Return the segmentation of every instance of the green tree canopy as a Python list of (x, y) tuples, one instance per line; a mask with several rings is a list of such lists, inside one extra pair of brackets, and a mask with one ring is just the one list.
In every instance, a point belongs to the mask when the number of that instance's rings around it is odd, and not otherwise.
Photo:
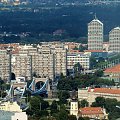
[(76, 116), (74, 115), (69, 115), (68, 118), (68, 120), (77, 120)]
[(88, 107), (89, 105), (88, 101), (84, 99), (85, 100), (81, 100), (80, 103), (80, 107), (84, 108), (82, 107)]
[(67, 99), (71, 96), (70, 95), (68, 91), (59, 91), (58, 94), (58, 96), (60, 103), (65, 104), (67, 103)]

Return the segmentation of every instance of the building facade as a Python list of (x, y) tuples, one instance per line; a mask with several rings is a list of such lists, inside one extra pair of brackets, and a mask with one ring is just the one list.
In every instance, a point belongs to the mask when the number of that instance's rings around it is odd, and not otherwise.
[(68, 52), (67, 55), (67, 68), (68, 70), (72, 70), (73, 69), (75, 64), (80, 63), (80, 65), (81, 65), (83, 69), (88, 70), (90, 67), (90, 55), (82, 53), (78, 52), (80, 53), (74, 53)]
[(117, 28), (113, 28), (109, 33), (109, 40), (110, 48), (109, 46), (110, 51), (117, 52), (115, 53), (120, 53), (120, 27), (115, 27)]
[(12, 71), (15, 75), (15, 77), (24, 77), (28, 80), (31, 80), (31, 74), (32, 70), (31, 61), (31, 59), (32, 61), (31, 56), (19, 54), (15, 54), (13, 55), (12, 56)]
[(100, 107), (89, 107), (79, 108), (78, 101), (74, 99), (74, 100), (71, 101), (70, 108), (70, 115), (75, 115), (77, 118), (82, 117), (89, 117), (91, 119), (101, 119), (99, 120), (106, 119), (107, 120), (108, 118), (108, 114), (107, 114), (105, 109)]
[(85, 99), (89, 102), (89, 106), (90, 105), (94, 102), (96, 97), (100, 97), (109, 98), (113, 99), (114, 98), (118, 100), (119, 102), (120, 100), (120, 89), (118, 89), (112, 88), (114, 89), (106, 88), (96, 88), (92, 89), (90, 88), (86, 89), (88, 88), (84, 88), (82, 89), (78, 89), (78, 98), (80, 101), (84, 99)]
[(88, 50), (103, 50), (103, 23), (96, 18), (94, 19), (89, 23), (88, 24)]
[(6, 50), (0, 50), (0, 78), (3, 80), (8, 80), (9, 74), (9, 55), (8, 55)]
[(99, 120), (106, 119), (107, 120), (108, 118), (108, 114), (107, 114), (105, 109), (100, 107), (83, 107), (85, 108), (80, 108), (79, 111), (78, 115), (81, 117), (88, 117), (92, 119), (101, 119)]
[(119, 64), (117, 65), (116, 65), (112, 67), (108, 68), (104, 70), (104, 76), (106, 77), (103, 77), (111, 80), (114, 80), (115, 83), (120, 83), (120, 64)]
[(76, 100), (72, 100), (70, 104), (70, 115), (73, 115), (77, 116), (78, 114), (78, 101)]

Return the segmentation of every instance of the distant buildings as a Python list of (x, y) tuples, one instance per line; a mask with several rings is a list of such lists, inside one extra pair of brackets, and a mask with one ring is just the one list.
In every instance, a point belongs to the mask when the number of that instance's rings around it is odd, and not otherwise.
[(77, 100), (73, 100), (71, 101), (70, 110), (70, 115), (75, 115), (77, 118), (82, 117), (89, 117), (91, 119), (106, 119), (107, 120), (108, 118), (108, 114), (107, 114), (105, 109), (100, 107), (89, 107), (79, 108), (78, 105), (79, 107), (78, 102)]
[(67, 66), (67, 53), (66, 49), (64, 49), (63, 45), (60, 43), (52, 44), (54, 43), (42, 43), (42, 45), (39, 45), (34, 47), (31, 45), (20, 46), (20, 48), (18, 53), (13, 55), (14, 58), (12, 62), (14, 66), (13, 68), (13, 72), (15, 73), (18, 78), (20, 76), (27, 77), (29, 81), (30, 80), (31, 74), (37, 77), (42, 78), (49, 78), (53, 80), (58, 77), (60, 77), (61, 73), (66, 76)]
[(88, 50), (103, 50), (103, 23), (100, 21), (95, 17), (95, 19), (94, 19), (89, 23), (88, 24)]
[(110, 49), (109, 47), (110, 51), (112, 51), (118, 53), (120, 53), (120, 27), (115, 27), (117, 28), (113, 28), (109, 33), (109, 37)]
[(111, 80), (114, 80), (115, 83), (119, 83), (120, 81), (120, 64), (117, 65), (110, 68), (105, 69), (104, 72), (105, 77), (103, 77)]
[(120, 100), (120, 89), (113, 88), (109, 89), (111, 88), (92, 88), (94, 89), (90, 88), (86, 89), (85, 88), (83, 89), (78, 89), (78, 99), (81, 100), (85, 99), (89, 102), (90, 106), (95, 100), (95, 98), (101, 96), (105, 98), (112, 98), (110, 99), (114, 98), (118, 100), (119, 102)]
[(80, 63), (80, 64), (84, 70), (85, 68), (87, 71), (90, 67), (90, 55), (88, 54), (83, 53), (85, 52), (71, 52), (73, 51), (67, 53), (67, 69), (69, 70), (73, 70), (75, 64)]
[(10, 101), (6, 102), (0, 103), (0, 120), (28, 120), (28, 117), (26, 113), (24, 111), (23, 113), (21, 108), (20, 110), (20, 106), (16, 103), (18, 102), (8, 102)]
[(93, 57), (97, 60), (101, 58), (101, 59), (104, 58), (102, 59), (107, 59), (108, 57), (108, 52), (107, 52), (103, 50), (85, 50), (85, 52), (84, 50), (85, 54), (89, 54), (89, 56)]

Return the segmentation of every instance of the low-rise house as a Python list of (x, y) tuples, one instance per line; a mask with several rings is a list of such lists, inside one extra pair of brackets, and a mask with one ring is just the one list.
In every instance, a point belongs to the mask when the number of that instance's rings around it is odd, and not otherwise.
[(83, 107), (85, 108), (80, 108), (78, 114), (80, 117), (88, 117), (94, 119), (101, 119), (99, 120), (104, 119), (108, 119), (108, 114), (107, 114), (105, 109), (100, 107)]
[(77, 118), (82, 117), (89, 117), (91, 119), (101, 119), (99, 120), (106, 119), (107, 120), (108, 118), (108, 114), (107, 114), (105, 109), (100, 107), (89, 107), (79, 108), (78, 101), (75, 99), (74, 98), (71, 102), (70, 109), (70, 115), (75, 115)]

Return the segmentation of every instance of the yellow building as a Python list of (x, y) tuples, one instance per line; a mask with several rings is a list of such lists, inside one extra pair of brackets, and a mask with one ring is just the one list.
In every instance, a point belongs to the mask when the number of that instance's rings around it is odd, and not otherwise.
[(0, 106), (0, 110), (14, 112), (22, 112), (22, 108), (21, 110), (20, 107), (17, 103), (18, 102), (11, 102), (7, 101), (9, 102), (4, 102), (2, 103), (1, 101)]

